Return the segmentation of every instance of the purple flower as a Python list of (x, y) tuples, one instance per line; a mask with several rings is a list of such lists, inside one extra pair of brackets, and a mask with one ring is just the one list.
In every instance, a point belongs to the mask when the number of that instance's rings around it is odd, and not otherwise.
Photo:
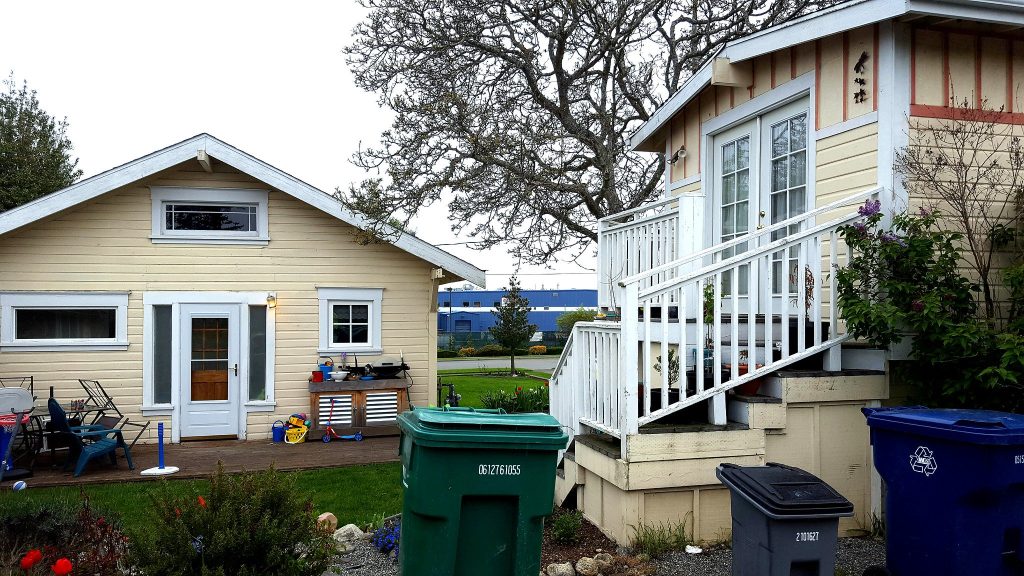
[(914, 300), (911, 304), (912, 311), (920, 313), (924, 311), (925, 307), (924, 303), (919, 300)]
[(866, 217), (871, 216), (880, 212), (881, 205), (880, 200), (867, 200), (863, 206), (858, 209), (859, 215)]
[(856, 229), (857, 232), (862, 235), (866, 233), (867, 229), (867, 225), (865, 223), (861, 222), (857, 222), (853, 224), (853, 228)]
[(926, 217), (931, 216), (935, 209), (927, 208), (923, 206), (922, 206), (920, 207), (919, 208), (919, 215), (923, 217)]

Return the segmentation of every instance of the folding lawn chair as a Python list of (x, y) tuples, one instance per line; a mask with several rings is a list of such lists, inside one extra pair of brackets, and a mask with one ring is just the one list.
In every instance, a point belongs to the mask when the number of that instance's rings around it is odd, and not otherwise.
[(0, 388), (21, 388), (27, 390), (30, 394), (34, 396), (34, 376), (11, 376), (9, 377), (0, 377)]
[(143, 423), (133, 422), (125, 416), (118, 408), (112, 397), (108, 394), (99, 382), (95, 380), (78, 379), (88, 396), (86, 400), (87, 405), (95, 406), (98, 410), (97, 415), (90, 423), (100, 425), (108, 429), (116, 429), (124, 431), (127, 427), (137, 431), (128, 446), (133, 447), (150, 425), (149, 420)]

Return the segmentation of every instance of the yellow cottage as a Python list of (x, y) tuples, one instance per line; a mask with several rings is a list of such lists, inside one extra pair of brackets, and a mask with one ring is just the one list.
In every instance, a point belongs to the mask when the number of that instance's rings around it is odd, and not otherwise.
[(436, 290), (441, 283), (463, 280), (484, 285), (483, 271), (409, 234), (395, 234), (386, 241), (363, 246), (355, 235), (366, 223), (343, 207), (335, 198), (209, 135), (202, 133), (0, 215), (0, 376), (33, 375), (36, 395), (45, 398), (50, 388), (61, 401), (86, 397), (77, 379), (98, 380), (131, 420), (164, 421), (174, 442), (195, 437), (269, 438), (273, 422), (296, 412), (317, 413), (308, 379), (326, 357), (360, 366), (382, 360), (409, 365), (408, 377), (360, 394), (337, 394), (336, 424), (389, 424), (406, 402), (423, 405), (435, 402), (436, 358)]

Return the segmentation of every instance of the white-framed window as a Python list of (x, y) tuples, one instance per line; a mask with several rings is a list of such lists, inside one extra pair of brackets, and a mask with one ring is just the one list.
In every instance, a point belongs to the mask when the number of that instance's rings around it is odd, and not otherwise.
[(378, 353), (382, 352), (381, 341), (381, 309), (383, 289), (375, 288), (318, 288), (320, 332), (319, 343), (319, 354), (326, 355), (345, 352), (366, 353)]
[(127, 324), (128, 292), (7, 292), (0, 294), (0, 348), (14, 348), (22, 350), (54, 351), (69, 350), (122, 350), (128, 347)]
[(216, 243), (265, 245), (269, 241), (268, 226), (268, 190), (178, 188), (174, 187), (151, 187), (152, 209), (152, 231), (151, 238), (154, 243)]

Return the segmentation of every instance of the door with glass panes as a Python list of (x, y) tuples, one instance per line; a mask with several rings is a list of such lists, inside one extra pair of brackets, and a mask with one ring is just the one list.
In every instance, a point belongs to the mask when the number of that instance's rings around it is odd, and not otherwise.
[[(712, 240), (714, 244), (725, 242), (804, 213), (810, 204), (808, 184), (811, 168), (808, 159), (808, 105), (806, 99), (787, 105), (715, 135), (713, 139)], [(799, 249), (795, 247), (772, 253), (770, 260), (751, 269), (749, 265), (723, 274), (721, 290), (726, 312), (731, 310), (734, 296), (740, 313), (765, 313), (770, 305), (764, 301), (765, 282), (769, 282), (772, 299), (769, 310), (777, 315), (786, 306), (795, 313), (798, 300), (797, 287), (803, 285), (803, 276), (799, 270)], [(795, 224), (759, 238), (757, 242), (762, 245), (799, 231), (802, 226)], [(731, 258), (754, 247), (747, 241), (722, 252), (721, 259)]]

